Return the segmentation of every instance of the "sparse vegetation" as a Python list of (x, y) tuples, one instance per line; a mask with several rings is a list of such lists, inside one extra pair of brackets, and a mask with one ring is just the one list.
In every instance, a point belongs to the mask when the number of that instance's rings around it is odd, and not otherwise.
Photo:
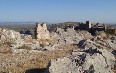
[(40, 44), (40, 47), (44, 48), (46, 46), (44, 44)]
[(31, 47), (27, 45), (24, 44), (23, 46), (16, 48), (18, 49), (22, 49), (31, 50)]
[(0, 46), (0, 53), (6, 53), (4, 54), (11, 53), (11, 50), (9, 45), (1, 43)]
[(12, 44), (14, 43), (10, 42), (5, 42), (2, 44), (5, 44), (11, 47), (12, 47)]
[[(54, 34), (49, 37), (52, 37), (48, 40), (49, 39), (33, 39), (29, 37), (26, 37), (26, 39), (22, 38), (18, 40), (18, 44), (17, 42), (16, 45), (9, 39), (9, 40), (4, 42), (4, 43), (0, 45), (0, 55), (1, 53), (4, 54), (0, 56), (0, 60), (1, 64), (0, 66), (2, 70), (3, 68), (2, 64), (5, 64), (5, 66), (9, 72), (16, 73), (18, 72), (23, 73), (27, 70), (36, 68), (43, 69), (47, 68), (48, 65), (51, 60), (52, 59), (56, 59), (61, 58), (68, 57), (72, 58), (73, 54), (79, 54), (78, 60), (81, 60), (81, 58), (85, 57), (86, 60), (86, 57), (84, 56), (88, 56), (90, 57), (92, 52), (94, 54), (97, 52), (95, 50), (95, 53), (92, 49), (99, 50), (100, 52), (105, 53), (107, 58), (107, 53), (110, 55), (110, 52), (101, 51), (103, 50), (101, 49), (102, 45), (104, 48), (105, 46), (108, 47), (105, 42), (107, 42), (103, 40), (108, 38), (104, 36), (104, 32), (99, 32), (98, 35), (100, 35), (95, 37), (95, 39), (91, 40), (89, 39), (94, 38), (86, 31), (82, 31), (82, 30), (75, 33), (73, 34), (74, 31), (70, 31), (72, 32), (65, 31), (68, 33), (72, 33), (72, 34), (64, 34), (62, 30), (61, 33), (63, 33), (63, 36), (62, 34), (58, 34), (56, 33), (55, 37)], [(99, 62), (101, 63), (102, 61), (106, 63), (108, 63), (101, 59), (103, 58), (104, 59), (102, 56), (103, 55), (98, 55), (99, 53), (96, 54), (96, 55), (92, 55), (92, 57), (100, 57), (100, 59), (96, 59), (92, 58), (94, 61), (95, 59), (96, 65), (98, 61)], [(78, 42), (83, 41), (81, 40), (85, 40), (83, 42), (79, 44)], [(74, 60), (76, 59), (76, 57), (78, 55), (74, 55), (75, 56), (75, 59), (71, 59)], [(83, 48), (78, 46), (84, 46)], [(10, 51), (13, 53), (8, 53)], [(23, 45), (21, 46), (19, 47), (19, 45)], [(81, 56), (81, 52), (83, 53)], [(96, 39), (96, 37), (97, 37), (99, 38)], [(13, 40), (14, 41), (18, 39)], [(12, 49), (9, 48), (13, 47), (12, 48)], [(87, 49), (90, 48), (92, 48), (91, 49)], [(109, 60), (110, 58), (110, 57), (108, 58)], [(101, 67), (104, 68), (104, 67), (105, 66)], [(30, 48), (32, 47), (33, 49)], [(112, 54), (111, 56), (113, 57)], [(101, 37), (102, 35), (103, 37)], [(16, 48), (17, 46), (18, 48)], [(90, 56), (88, 55), (90, 54)], [(84, 71), (83, 69), (82, 71)], [(43, 34), (44, 36), (44, 33)], [(59, 41), (60, 40), (62, 41)], [(9, 42), (10, 41), (12, 42)], [(29, 45), (30, 44), (32, 45)], [(20, 49), (22, 50), (19, 50)], [(107, 59), (106, 60), (107, 62)], [(86, 62), (87, 64), (87, 61)]]

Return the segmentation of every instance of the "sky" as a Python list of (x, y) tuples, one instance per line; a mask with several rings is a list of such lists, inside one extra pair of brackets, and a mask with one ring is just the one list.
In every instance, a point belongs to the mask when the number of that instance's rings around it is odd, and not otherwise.
[(115, 24), (116, 22), (116, 0), (0, 0), (0, 22), (44, 22), (55, 23), (71, 21), (78, 22), (84, 22), (88, 20), (94, 23), (100, 22), (101, 23), (108, 23)]

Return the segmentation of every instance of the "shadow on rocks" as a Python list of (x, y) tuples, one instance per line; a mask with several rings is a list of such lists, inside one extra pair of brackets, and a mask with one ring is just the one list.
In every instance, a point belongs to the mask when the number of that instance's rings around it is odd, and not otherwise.
[(115, 57), (116, 55), (116, 50), (114, 50), (111, 52)]
[(89, 70), (86, 70), (82, 73), (95, 73), (94, 66), (92, 64), (89, 68)]
[(49, 61), (47, 68), (35, 68), (26, 70), (26, 72), (24, 73), (50, 73), (49, 70), (50, 65), (51, 65)]
[(27, 71), (24, 73), (45, 73), (46, 69), (47, 68), (41, 68), (43, 69), (38, 68), (34, 68), (34, 69), (25, 70)]
[(98, 50), (96, 49), (98, 48), (94, 49), (90, 48), (81, 52), (85, 52), (91, 54), (89, 55), (94, 55), (92, 54), (97, 53), (101, 54), (103, 53)]
[(78, 43), (79, 48), (80, 48), (84, 49), (85, 47), (84, 43), (85, 43), (86, 40), (83, 40), (79, 41), (79, 45)]

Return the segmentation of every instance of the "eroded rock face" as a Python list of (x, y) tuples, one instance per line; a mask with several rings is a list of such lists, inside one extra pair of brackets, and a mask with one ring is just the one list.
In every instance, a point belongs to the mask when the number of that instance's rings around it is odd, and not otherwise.
[(68, 57), (61, 58), (53, 60), (51, 60), (51, 66), (49, 68), (49, 72), (52, 73), (113, 73), (113, 70), (112, 69), (114, 68), (115, 60), (114, 56), (109, 52), (105, 49), (99, 49), (101, 53), (97, 52), (98, 51), (97, 49), (95, 53), (95, 50), (93, 55), (92, 55), (88, 53), (83, 51), (83, 52), (76, 51), (72, 52), (72, 56)]
[(105, 48), (107, 47), (103, 47), (99, 44), (96, 44), (96, 43), (90, 40), (82, 40), (80, 44), (80, 50), (73, 50), (72, 55), (67, 57), (55, 59), (56, 60), (51, 60), (51, 64), (49, 68), (49, 72), (52, 73), (114, 73), (113, 71), (115, 63), (115, 58), (111, 52), (107, 49)]
[[(38, 72), (42, 71), (42, 73), (113, 73), (113, 70), (115, 62), (115, 57), (114, 58), (113, 54), (115, 55), (115, 45), (116, 45), (114, 40), (116, 40), (114, 36), (113, 38), (106, 40), (105, 41), (102, 37), (100, 38), (97, 37), (92, 40), (93, 37), (89, 32), (85, 31), (76, 31), (72, 28), (66, 29), (67, 30), (58, 28), (56, 32), (50, 34), (48, 30), (47, 29), (46, 24), (43, 24), (42, 26), (39, 24), (38, 23), (36, 30), (37, 28), (37, 40), (32, 38), (30, 35), (25, 35), (25, 33), (22, 39), (22, 36), (21, 38), (19, 33), (12, 30), (0, 29), (0, 41), (3, 42), (14, 42), (17, 44), (12, 44), (12, 47), (8, 46), (9, 45), (2, 43), (5, 45), (0, 45), (0, 72), (17, 73), (22, 73), (26, 72), (26, 73), (35, 71)], [(114, 51), (111, 53), (112, 50), (108, 50), (108, 43), (112, 46), (113, 45), (114, 47)], [(47, 68), (47, 65), (50, 59), (51, 61)], [(18, 42), (22, 42), (18, 44), (17, 45)], [(49, 41), (46, 39), (50, 39)]]
[(16, 43), (20, 41), (21, 37), (20, 33), (18, 32), (12, 31), (14, 30), (1, 29), (0, 30), (0, 40), (3, 42), (11, 42)]
[(37, 23), (36, 26), (37, 24), (36, 31), (36, 36), (37, 40), (43, 40), (50, 39), (50, 35), (48, 30), (47, 29), (46, 23), (44, 23), (41, 25)]
[(89, 32), (85, 31), (75, 31), (74, 28), (70, 28), (66, 29), (57, 28), (57, 31), (56, 32), (58, 36), (58, 44), (78, 44), (80, 40), (86, 39), (90, 38), (88, 39), (92, 38), (92, 36)]

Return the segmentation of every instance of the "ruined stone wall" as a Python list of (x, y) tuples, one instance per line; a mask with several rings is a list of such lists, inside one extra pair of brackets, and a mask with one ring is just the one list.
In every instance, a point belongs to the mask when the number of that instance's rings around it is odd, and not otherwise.
[(106, 29), (106, 32), (112, 34), (116, 34), (116, 29), (109, 28), (111, 29)]
[(37, 40), (43, 40), (50, 39), (50, 35), (48, 30), (47, 29), (46, 23), (43, 23), (41, 26), (38, 22), (36, 25), (36, 35), (35, 35)]

